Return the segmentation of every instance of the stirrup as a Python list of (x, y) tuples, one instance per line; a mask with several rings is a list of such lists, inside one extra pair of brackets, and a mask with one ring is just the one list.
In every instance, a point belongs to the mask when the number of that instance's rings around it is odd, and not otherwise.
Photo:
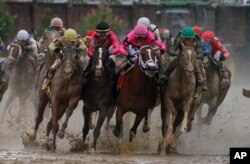
[(50, 80), (45, 79), (42, 85), (42, 90), (43, 90), (47, 89), (50, 82)]

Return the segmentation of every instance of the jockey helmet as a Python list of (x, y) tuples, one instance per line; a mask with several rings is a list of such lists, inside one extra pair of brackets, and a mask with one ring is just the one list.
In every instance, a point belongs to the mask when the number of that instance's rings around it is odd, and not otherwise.
[(171, 31), (166, 28), (161, 28), (160, 30), (160, 34), (161, 38), (166, 39), (172, 38), (172, 33), (170, 32)]
[(68, 41), (76, 41), (78, 37), (78, 36), (77, 32), (73, 29), (69, 29), (71, 28), (67, 29), (64, 33), (63, 38)]
[(142, 17), (138, 19), (137, 24), (143, 24), (148, 28), (150, 28), (150, 20), (146, 17)]
[(88, 38), (92, 38), (95, 32), (95, 30), (88, 30), (86, 33), (86, 37)]
[(148, 33), (147, 27), (143, 24), (137, 24), (134, 29), (134, 33), (136, 37), (146, 37), (147, 35), (147, 31)]
[(195, 33), (193, 29), (189, 27), (186, 27), (182, 29), (181, 34), (181, 38), (188, 38), (193, 39), (195, 37)]
[(101, 33), (106, 33), (110, 31), (110, 29), (109, 25), (105, 22), (101, 21), (103, 22), (99, 22), (96, 26), (96, 32)]
[(20, 30), (17, 34), (17, 40), (21, 41), (22, 40), (28, 40), (29, 36), (28, 32), (25, 30)]
[(213, 32), (209, 30), (208, 30), (204, 32), (203, 31), (202, 38), (204, 41), (211, 41), (215, 36)]
[(199, 36), (200, 38), (202, 34), (202, 32), (199, 26), (193, 26), (192, 29), (194, 30), (195, 34)]
[(50, 21), (50, 26), (53, 27), (58, 27), (62, 28), (63, 26), (63, 20), (62, 22), (61, 18), (56, 17), (54, 18)]

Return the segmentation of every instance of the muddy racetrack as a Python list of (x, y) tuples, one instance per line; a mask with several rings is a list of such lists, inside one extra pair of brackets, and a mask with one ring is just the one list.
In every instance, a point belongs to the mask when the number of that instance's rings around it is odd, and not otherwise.
[[(177, 142), (176, 153), (171, 153), (165, 156), (161, 156), (157, 155), (157, 150), (161, 135), (161, 129), (160, 107), (155, 108), (152, 114), (152, 123), (150, 133), (143, 133), (141, 126), (138, 129), (137, 135), (132, 144), (128, 142), (128, 129), (132, 126), (132, 122), (134, 115), (130, 113), (125, 115), (125, 121), (124, 136), (122, 140), (116, 139), (112, 133), (112, 130), (106, 131), (103, 126), (100, 138), (97, 145), (97, 154), (89, 154), (84, 151), (72, 152), (71, 149), (81, 138), (81, 132), (83, 124), (83, 118), (81, 109), (83, 105), (81, 101), (69, 121), (69, 125), (67, 129), (68, 135), (63, 139), (57, 139), (57, 148), (56, 152), (46, 151), (43, 146), (45, 139), (45, 129), (48, 119), (44, 118), (39, 130), (36, 142), (33, 143), (27, 142), (27, 133), (31, 133), (34, 125), (34, 110), (31, 104), (28, 106), (29, 114), (25, 120), (18, 124), (13, 121), (18, 109), (17, 101), (12, 105), (11, 116), (8, 114), (0, 126), (0, 163), (91, 163), (180, 163), (229, 163), (228, 153), (230, 147), (250, 147), (249, 137), (250, 135), (250, 111), (248, 107), (250, 104), (250, 100), (242, 96), (242, 88), (246, 88), (250, 89), (250, 80), (247, 68), (247, 63), (242, 63), (238, 66), (237, 60), (235, 69), (236, 74), (233, 78), (231, 87), (223, 103), (219, 108), (210, 126), (203, 125), (201, 129), (198, 128), (196, 119), (193, 124), (193, 129), (190, 133), (182, 134)], [(8, 95), (8, 91), (0, 105), (0, 115), (2, 113), (4, 101)], [(122, 148), (121, 154), (117, 155), (117, 148), (119, 144)], [(89, 143), (91, 141), (93, 130), (89, 132)], [(111, 125), (115, 125), (114, 118), (111, 121)], [(206, 108), (203, 113), (206, 114)]]

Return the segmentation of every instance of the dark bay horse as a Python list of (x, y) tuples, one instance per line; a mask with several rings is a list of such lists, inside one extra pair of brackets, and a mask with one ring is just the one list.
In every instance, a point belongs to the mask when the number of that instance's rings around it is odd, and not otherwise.
[[(217, 111), (218, 108), (221, 104), (225, 98), (230, 87), (231, 81), (230, 82), (231, 77), (231, 73), (229, 69), (226, 68), (227, 71), (229, 76), (229, 85), (223, 88), (221, 88), (220, 83), (221, 80), (219, 70), (216, 62), (212, 59), (210, 59), (208, 63), (208, 64), (205, 65), (207, 82), (208, 90), (206, 93), (204, 93), (201, 104), (197, 110), (198, 118), (199, 121), (201, 121), (206, 124), (209, 125), (211, 124), (212, 119)], [(208, 112), (205, 118), (202, 119), (202, 107), (205, 103), (206, 104), (209, 106)]]
[(20, 109), (16, 119), (16, 121), (21, 121), (21, 118), (25, 117), (27, 114), (27, 104), (29, 99), (31, 103), (34, 103), (34, 88), (36, 73), (36, 64), (34, 56), (35, 56), (37, 50), (36, 49), (30, 50), (26, 50), (22, 47), (15, 43), (13, 43), (8, 46), (8, 57), (4, 62), (4, 69), (9, 79), (8, 89), (10, 90), (10, 94), (7, 99), (5, 105), (3, 114), (1, 118), (2, 121), (5, 116), (6, 111), (10, 108), (12, 102), (13, 102), (17, 97), (19, 101), (19, 105)]
[(158, 64), (157, 57), (155, 52), (149, 44), (140, 48), (139, 56), (133, 68), (125, 74), (122, 86), (117, 100), (116, 123), (115, 130), (114, 128), (113, 132), (116, 137), (123, 137), (123, 115), (128, 112), (133, 112), (136, 116), (133, 127), (130, 130), (130, 141), (132, 141), (136, 135), (137, 129), (142, 119), (147, 115), (148, 109), (153, 108), (155, 104), (155, 100), (157, 93), (157, 81), (154, 74), (158, 71)]
[(4, 94), (8, 87), (8, 78), (6, 74), (3, 66), (3, 61), (4, 63), (5, 58), (0, 58), (0, 101), (1, 103)]
[(162, 126), (162, 140), (159, 146), (158, 153), (163, 154), (167, 148), (174, 140), (174, 134), (176, 129), (180, 124), (180, 132), (187, 132), (188, 116), (189, 116), (190, 108), (193, 102), (196, 86), (196, 80), (194, 70), (196, 63), (196, 57), (197, 53), (193, 47), (188, 47), (182, 44), (182, 49), (181, 53), (178, 57), (178, 64), (174, 70), (171, 74), (167, 83), (164, 87), (163, 107), (161, 108)]
[[(47, 129), (46, 136), (48, 140), (50, 132), (52, 129), (53, 137), (53, 141), (51, 145), (46, 145), (53, 150), (57, 149), (56, 148), (56, 137), (57, 133), (60, 138), (64, 138), (64, 134), (69, 118), (72, 114), (74, 109), (76, 108), (81, 97), (82, 86), (83, 80), (82, 76), (83, 72), (83, 65), (81, 61), (80, 62), (79, 52), (77, 49), (71, 46), (63, 47), (62, 54), (61, 65), (56, 71), (54, 75), (50, 84), (51, 100), (51, 112), (52, 116), (49, 121), (47, 125)], [(46, 106), (49, 100), (44, 98), (40, 93), (40, 99), (38, 109), (38, 114), (36, 120), (33, 137), (32, 135), (30, 140), (35, 140), (38, 128), (43, 118), (43, 114)], [(58, 134), (59, 126), (58, 121), (63, 115), (66, 110), (66, 117), (64, 122)]]
[(106, 117), (108, 123), (111, 118), (115, 110), (115, 104), (112, 99), (114, 98), (113, 95), (115, 87), (115, 65), (112, 60), (109, 59), (109, 53), (107, 47), (97, 46), (94, 50), (93, 56), (90, 63), (91, 70), (88, 76), (86, 84), (84, 85), (83, 100), (84, 104), (83, 109), (84, 122), (84, 126), (82, 130), (83, 135), (83, 139), (84, 143), (89, 131), (89, 124), (91, 113), (98, 111), (100, 112), (98, 117), (96, 126), (94, 130), (94, 138), (93, 142), (91, 146), (91, 151), (93, 154), (96, 150), (96, 146), (97, 140), (100, 134), (100, 130)]

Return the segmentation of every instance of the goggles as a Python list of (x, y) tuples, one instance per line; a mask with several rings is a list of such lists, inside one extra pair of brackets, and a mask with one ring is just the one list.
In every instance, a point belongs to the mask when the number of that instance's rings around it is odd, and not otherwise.
[(146, 38), (146, 35), (135, 35), (136, 39), (141, 40), (142, 40)]
[(109, 32), (105, 32), (99, 33), (101, 32), (96, 32), (96, 35), (99, 37), (105, 37), (109, 35)]

